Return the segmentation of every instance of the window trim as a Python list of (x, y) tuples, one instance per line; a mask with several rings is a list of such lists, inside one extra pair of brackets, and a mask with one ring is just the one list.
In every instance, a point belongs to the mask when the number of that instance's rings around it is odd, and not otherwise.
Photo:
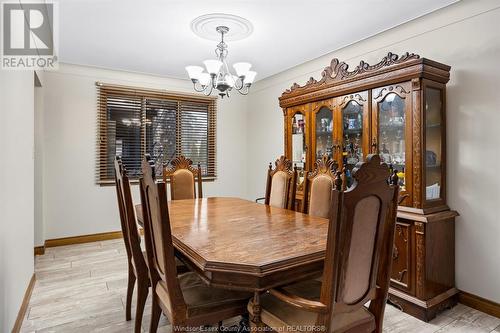
[[(106, 167), (108, 155), (105, 148), (107, 143), (105, 120), (107, 116), (107, 105), (105, 101), (105, 95), (111, 93), (115, 95), (138, 96), (142, 98), (163, 99), (180, 102), (203, 102), (208, 103), (208, 162), (207, 167), (212, 167), (213, 169), (211, 174), (202, 177), (202, 182), (211, 182), (216, 180), (217, 176), (217, 144), (216, 140), (217, 126), (217, 97), (195, 94), (178, 92), (156, 89), (143, 88), (112, 84), (108, 84), (97, 81), (95, 84), (97, 88), (97, 120), (96, 143), (96, 169), (95, 180), (97, 185), (104, 186), (115, 185), (114, 177), (111, 179), (103, 178), (103, 171)], [(145, 150), (146, 144), (141, 138), (141, 151)], [(131, 179), (131, 184), (138, 183), (138, 179)]]

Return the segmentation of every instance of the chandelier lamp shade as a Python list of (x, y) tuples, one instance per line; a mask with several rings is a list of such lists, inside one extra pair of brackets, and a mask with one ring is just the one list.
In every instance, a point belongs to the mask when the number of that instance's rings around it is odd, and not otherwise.
[(203, 61), (205, 68), (198, 66), (187, 66), (186, 70), (194, 86), (194, 90), (198, 92), (203, 92), (206, 96), (211, 95), (215, 89), (222, 98), (225, 96), (229, 97), (230, 93), (233, 89), (243, 95), (247, 95), (256, 76), (256, 72), (250, 70), (252, 64), (245, 62), (239, 62), (232, 65), (236, 75), (231, 73), (226, 61), (228, 53), (227, 45), (224, 40), (224, 35), (228, 33), (229, 28), (225, 26), (217, 26), (216, 31), (221, 34), (221, 40), (215, 49), (216, 59), (211, 59)]

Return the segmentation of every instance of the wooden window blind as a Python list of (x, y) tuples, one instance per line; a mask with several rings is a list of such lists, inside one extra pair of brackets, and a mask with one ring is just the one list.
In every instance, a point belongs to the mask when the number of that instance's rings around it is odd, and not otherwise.
[(141, 174), (141, 161), (145, 153), (151, 154), (156, 164), (157, 176), (161, 176), (163, 166), (168, 165), (173, 158), (182, 155), (193, 160), (193, 164), (201, 163), (203, 179), (207, 180), (216, 179), (216, 117), (217, 109), (216, 98), (185, 94), (174, 94), (159, 90), (152, 90), (121, 86), (104, 84), (97, 82), (98, 111), (97, 156), (96, 180), (98, 184), (114, 183), (114, 160), (116, 155), (120, 155), (131, 179), (137, 179)]

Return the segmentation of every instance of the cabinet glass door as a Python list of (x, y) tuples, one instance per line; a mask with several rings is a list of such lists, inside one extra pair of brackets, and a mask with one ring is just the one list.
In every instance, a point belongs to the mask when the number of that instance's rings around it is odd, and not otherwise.
[(426, 87), (424, 92), (425, 96), (425, 155), (423, 156), (425, 165), (425, 197), (427, 201), (441, 199), (442, 197), (443, 180), (442, 178), (443, 172), (442, 168), (443, 164), (442, 153), (443, 144), (442, 139), (444, 131), (443, 126), (443, 113), (442, 90), (431, 87)]
[(351, 173), (357, 163), (363, 161), (367, 152), (368, 134), (364, 132), (368, 129), (368, 113), (367, 92), (361, 92), (354, 95), (343, 96), (339, 98), (340, 113), (341, 119), (340, 141), (341, 145), (341, 165), (346, 168), (347, 186), (351, 186), (352, 180)]
[(333, 114), (331, 109), (323, 105), (315, 115), (315, 150), (314, 161), (321, 159), (324, 154), (328, 155), (329, 158), (333, 158), (333, 141), (332, 143), (334, 121), (333, 120)]
[(412, 179), (412, 158), (411, 149), (412, 145), (411, 100), (411, 82), (406, 82), (373, 90), (373, 105), (375, 109), (373, 114), (375, 126), (371, 128), (374, 130), (373, 147), (380, 155), (382, 161), (388, 164), (392, 170), (396, 170), (399, 178), (400, 195), (406, 197), (401, 205), (411, 205), (412, 201), (411, 193)]
[(299, 183), (303, 173), (306, 168), (307, 156), (307, 125), (308, 127), (306, 113), (298, 112), (293, 114), (291, 118), (291, 160), (293, 165), (297, 167), (298, 172), (299, 176)]
[(405, 131), (405, 125), (406, 121), (405, 112), (405, 102), (399, 95), (392, 93), (387, 95), (383, 102), (379, 104), (379, 149), (382, 160), (391, 165), (395, 169), (399, 171), (398, 175), (400, 179), (400, 186), (402, 190), (405, 190)]

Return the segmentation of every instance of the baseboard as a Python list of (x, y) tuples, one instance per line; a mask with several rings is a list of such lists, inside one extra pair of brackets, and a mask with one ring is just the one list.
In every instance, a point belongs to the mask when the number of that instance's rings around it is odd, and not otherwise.
[(116, 231), (114, 232), (110, 232), (94, 234), (77, 236), (61, 238), (54, 239), (50, 239), (45, 241), (45, 246), (46, 248), (50, 247), (54, 247), (68, 245), (85, 243), (92, 242), (108, 240), (122, 238), (122, 231)]
[(460, 291), (458, 295), (458, 301), (463, 304), (475, 309), (496, 317), (500, 319), (500, 304), (483, 298), (479, 296), (475, 295), (462, 291)]
[(43, 246), (38, 246), (34, 247), (34, 253), (35, 257), (37, 255), (43, 255), (45, 252), (45, 245), (41, 245)]
[(24, 318), (26, 314), (31, 296), (35, 283), (35, 274), (33, 274), (31, 278), (27, 288), (20, 308), (15, 322), (12, 331), (12, 333), (16, 333), (20, 332)]

